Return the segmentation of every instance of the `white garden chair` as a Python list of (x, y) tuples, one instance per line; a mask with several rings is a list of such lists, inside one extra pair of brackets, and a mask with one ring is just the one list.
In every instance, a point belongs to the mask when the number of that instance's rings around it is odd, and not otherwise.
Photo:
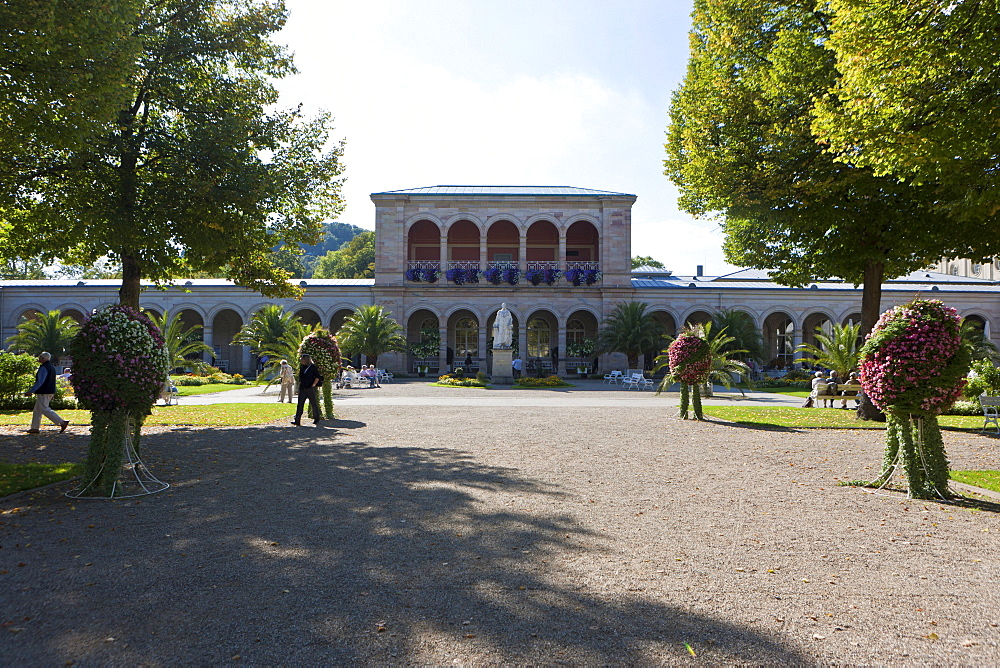
[(614, 370), (605, 375), (603, 381), (604, 383), (617, 384), (623, 380), (623, 373), (619, 370)]

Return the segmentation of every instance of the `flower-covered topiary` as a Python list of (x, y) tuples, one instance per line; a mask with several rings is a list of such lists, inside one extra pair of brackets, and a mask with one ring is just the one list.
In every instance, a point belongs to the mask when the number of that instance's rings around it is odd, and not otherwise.
[(160, 394), (169, 370), (169, 361), (162, 334), (148, 317), (124, 305), (111, 305), (97, 311), (83, 323), (70, 345), (70, 353), (73, 359), (72, 385), (79, 404), (92, 412), (91, 441), (84, 473), (84, 491), (101, 496), (111, 496), (121, 468), (127, 435), (132, 434), (134, 448), (137, 454), (142, 423)]
[(876, 482), (880, 484), (887, 482), (900, 451), (906, 469), (911, 497), (919, 498), (945, 497), (948, 492), (948, 464), (936, 417), (948, 408), (961, 396), (971, 359), (970, 352), (960, 339), (960, 319), (955, 310), (936, 300), (916, 300), (884, 312), (861, 350), (860, 377), (862, 388), (875, 406), (887, 413), (887, 442), (882, 476)]
[(318, 368), (323, 377), (323, 402), (326, 419), (333, 419), (332, 381), (339, 374), (341, 366), (341, 354), (336, 338), (325, 329), (317, 329), (304, 338), (299, 349), (299, 355), (309, 355)]
[(667, 350), (667, 360), (669, 364), (669, 371), (661, 385), (661, 389), (675, 382), (680, 382), (681, 388), (680, 418), (689, 419), (688, 406), (691, 399), (691, 388), (693, 388), (693, 403), (695, 419), (702, 420), (703, 416), (701, 401), (700, 386), (705, 383), (709, 376), (712, 364), (709, 344), (701, 335), (699, 329), (693, 329), (684, 332), (671, 343)]

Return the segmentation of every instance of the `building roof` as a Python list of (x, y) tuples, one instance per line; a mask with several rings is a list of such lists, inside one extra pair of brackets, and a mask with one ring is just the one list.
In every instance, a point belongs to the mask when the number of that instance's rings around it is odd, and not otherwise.
[(590, 197), (599, 196), (628, 197), (635, 198), (634, 194), (566, 186), (501, 186), (438, 185), (436, 186), (372, 193), (372, 196), (383, 195), (429, 196), (452, 195), (481, 196), (485, 195), (502, 196), (533, 196)]
[[(121, 286), (121, 279), (42, 279), (40, 280), (0, 280), (0, 287), (103, 287), (117, 289)], [(289, 283), (305, 287), (314, 286), (374, 286), (374, 279), (370, 278), (354, 279), (294, 279), (289, 279)], [(234, 284), (230, 279), (216, 278), (200, 278), (198, 279), (175, 279), (168, 284), (171, 287), (183, 288), (196, 286), (207, 287), (216, 287), (227, 286), (253, 290)], [(141, 285), (151, 288), (155, 283), (143, 279)]]

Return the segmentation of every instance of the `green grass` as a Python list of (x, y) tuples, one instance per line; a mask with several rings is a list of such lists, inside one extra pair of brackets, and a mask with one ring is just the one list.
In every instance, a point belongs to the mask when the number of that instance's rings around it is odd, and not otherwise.
[(810, 396), (810, 390), (794, 388), (761, 388), (760, 392), (772, 393), (803, 398)]
[(83, 463), (45, 464), (36, 463), (16, 464), (0, 463), (0, 497), (6, 496), (21, 491), (40, 487), (76, 477), (82, 473)]
[[(806, 429), (813, 428), (842, 429), (884, 429), (884, 423), (858, 420), (852, 410), (821, 408), (804, 409), (797, 407), (747, 407), (725, 406), (705, 406), (703, 410), (705, 415), (752, 426)], [(943, 428), (978, 431), (983, 424), (980, 416), (941, 416), (938, 421)]]
[[(145, 426), (163, 426), (180, 425), (203, 426), (247, 426), (267, 423), (293, 414), (295, 409), (293, 404), (266, 403), (268, 404), (216, 404), (200, 406), (156, 406), (145, 422)], [(0, 411), (0, 425), (18, 425), (29, 426), (32, 411)], [(83, 410), (63, 410), (58, 413), (73, 425), (90, 425), (90, 412)], [(43, 430), (52, 425), (43, 424)]]
[(242, 385), (238, 385), (218, 383), (196, 386), (182, 386), (175, 383), (179, 396), (188, 396), (212, 393), (222, 392), (240, 389), (244, 389), (255, 386), (250, 384)]
[(992, 470), (979, 470), (975, 471), (950, 471), (950, 479), (960, 482), (996, 492), (1000, 492), (1000, 471)]

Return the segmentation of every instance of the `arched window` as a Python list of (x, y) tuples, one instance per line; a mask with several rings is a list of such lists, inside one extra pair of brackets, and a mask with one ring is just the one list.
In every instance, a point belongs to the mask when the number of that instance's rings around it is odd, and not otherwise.
[(477, 321), (471, 318), (460, 318), (455, 325), (455, 351), (456, 359), (465, 359), (467, 356), (478, 357), (478, 349), (479, 327)]
[(534, 318), (528, 322), (527, 339), (528, 357), (548, 357), (550, 353), (551, 332), (549, 323), (545, 319), (539, 318)]
[(438, 330), (438, 319), (433, 317), (429, 317), (422, 320), (420, 326), (420, 331), (427, 329), (431, 329)]
[(578, 319), (569, 319), (567, 326), (567, 344), (582, 342), (586, 337), (585, 325)]

